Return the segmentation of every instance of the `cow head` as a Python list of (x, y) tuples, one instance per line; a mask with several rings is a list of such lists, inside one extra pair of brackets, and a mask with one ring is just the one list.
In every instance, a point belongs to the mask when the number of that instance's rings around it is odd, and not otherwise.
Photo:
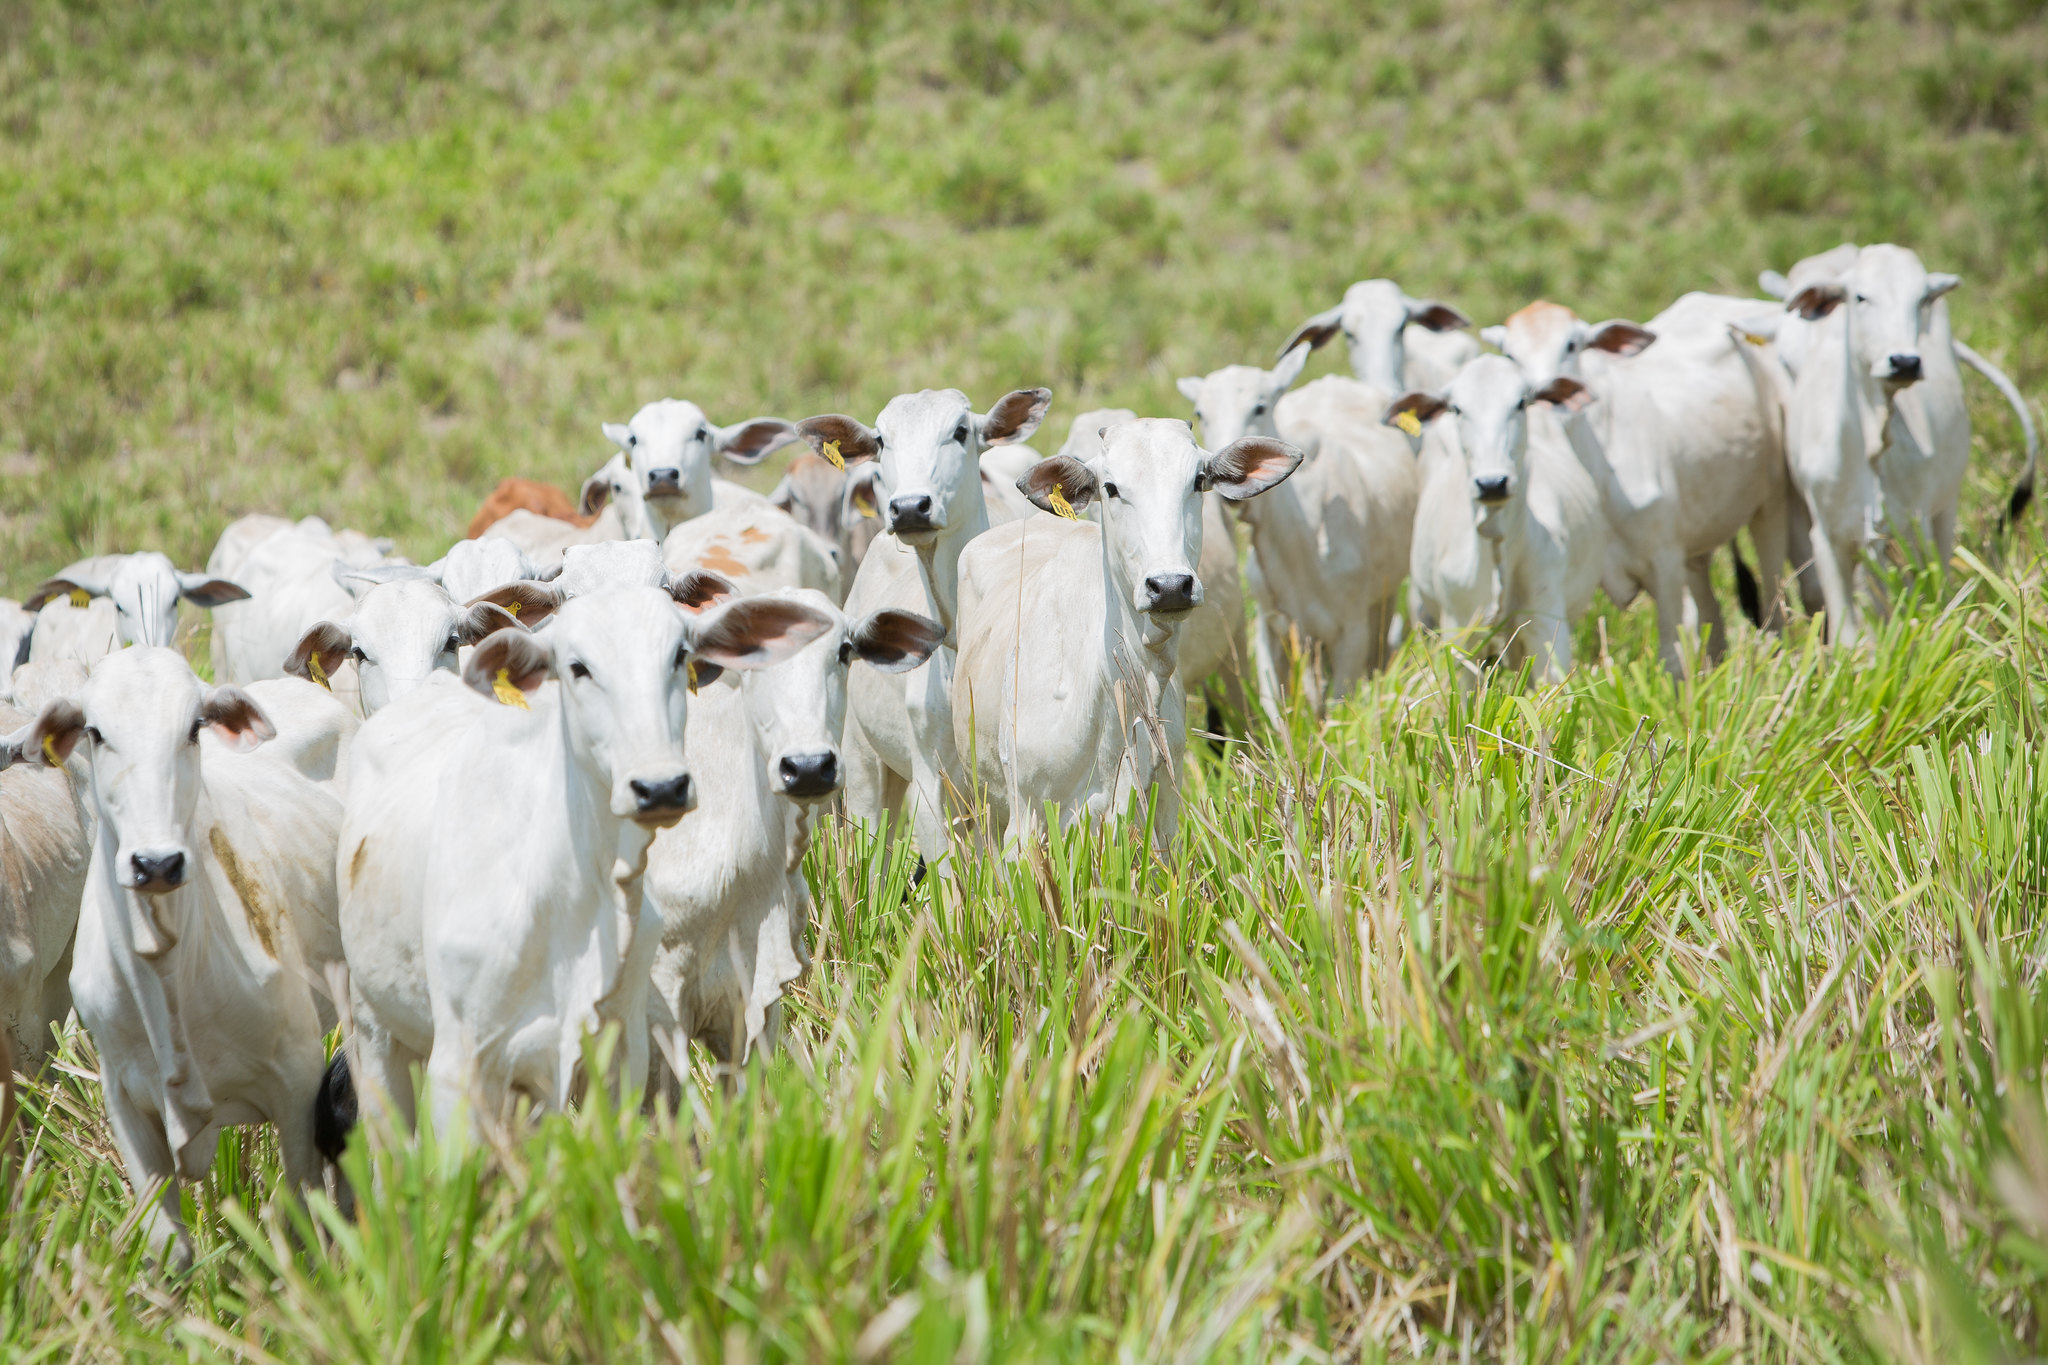
[(1927, 271), (1915, 252), (1892, 244), (1862, 247), (1850, 260), (1833, 253), (1795, 268), (1785, 308), (1815, 322), (1844, 307), (1852, 366), (1868, 379), (1892, 391), (1917, 383), (1924, 373), (1919, 341), (1932, 303), (1961, 283), (1954, 274)]
[(467, 604), (458, 603), (437, 582), (414, 576), (379, 579), (379, 570), (346, 574), (344, 584), (356, 597), (356, 608), (347, 622), (319, 622), (305, 632), (283, 663), (284, 673), (326, 685), (340, 665), (355, 663), (364, 714), (370, 715), (418, 688), (437, 670), (456, 671), (459, 650), (502, 628), (526, 628), (544, 619), (554, 605), (546, 585), (504, 584)]
[(1455, 422), (1460, 450), (1470, 478), (1467, 494), (1484, 513), (1512, 504), (1526, 493), (1527, 408), (1537, 401), (1568, 405), (1584, 391), (1580, 381), (1559, 375), (1541, 390), (1531, 390), (1517, 364), (1504, 356), (1481, 355), (1463, 366), (1444, 394), (1409, 392), (1390, 406), (1383, 420), (1394, 426), (1404, 414), (1424, 423), (1446, 415)]
[(594, 515), (608, 500), (616, 501), (627, 536), (661, 541), (676, 523), (709, 512), (713, 507), (712, 458), (714, 453), (740, 464), (753, 464), (795, 437), (795, 427), (780, 418), (763, 417), (722, 428), (710, 422), (699, 406), (684, 400), (666, 399), (644, 405), (627, 424), (604, 423), (603, 433), (618, 446), (621, 453), (584, 484), (582, 503), (584, 515)]
[(856, 570), (879, 527), (872, 481), (879, 471), (874, 461), (865, 461), (843, 470), (807, 450), (792, 460), (782, 480), (769, 495), (769, 502), (834, 547), (844, 574)]
[(205, 608), (248, 598), (251, 594), (235, 583), (203, 574), (179, 572), (164, 554), (150, 551), (121, 555), (102, 556), (76, 562), (39, 586), (24, 603), (26, 610), (37, 610), (58, 595), (81, 591), (95, 597), (108, 597), (115, 606), (118, 636), (122, 645), (170, 645), (175, 635), (178, 602), (181, 597)]
[(1107, 427), (1100, 435), (1100, 451), (1085, 461), (1061, 454), (1034, 465), (1017, 485), (1041, 509), (1058, 512), (1062, 502), (1075, 512), (1099, 500), (1105, 549), (1112, 575), (1133, 611), (1163, 622), (1180, 621), (1203, 600), (1204, 588), (1195, 571), (1202, 545), (1201, 494), (1211, 489), (1228, 499), (1241, 502), (1282, 482), (1299, 466), (1302, 453), (1272, 437), (1245, 437), (1213, 455), (1199, 448), (1187, 423), (1169, 419), (1143, 419)]
[(180, 928), (144, 901), (182, 888), (194, 875), (210, 832), (197, 829), (203, 738), (242, 753), (275, 736), (274, 728), (254, 701), (237, 687), (209, 686), (196, 677), (182, 655), (168, 648), (144, 646), (112, 654), (96, 665), (78, 698), (50, 700), (33, 723), (5, 740), (7, 750), (25, 760), (58, 767), (84, 740), (103, 838), (115, 846), (111, 874), (118, 887), (140, 895), (125, 900), (134, 948), (143, 957), (156, 958), (176, 943)]
[(1227, 366), (1202, 377), (1183, 377), (1176, 382), (1180, 393), (1192, 403), (1206, 442), (1219, 448), (1246, 437), (1279, 438), (1274, 413), (1283, 394), (1301, 374), (1313, 346), (1305, 340), (1287, 351), (1271, 371), (1244, 365)]
[(1655, 335), (1634, 322), (1618, 319), (1589, 325), (1566, 307), (1539, 300), (1511, 315), (1504, 324), (1483, 328), (1482, 338), (1518, 365), (1533, 393), (1541, 391), (1562, 375), (1583, 381), (1582, 358), (1591, 351), (1622, 357), (1637, 355), (1655, 341)]
[(875, 500), (884, 528), (911, 546), (931, 546), (951, 527), (965, 526), (972, 499), (981, 497), (979, 455), (989, 447), (1024, 442), (1037, 430), (1050, 403), (1050, 389), (1013, 390), (984, 413), (974, 413), (966, 396), (958, 390), (926, 390), (892, 398), (872, 429), (850, 417), (834, 414), (807, 419), (797, 428), (815, 454), (851, 465), (857, 460), (873, 459), (877, 464)]
[(456, 601), (468, 601), (491, 589), (510, 582), (539, 579), (542, 575), (518, 544), (508, 539), (494, 537), (459, 541), (451, 546), (445, 555), (428, 568), (431, 574)]
[(1404, 386), (1405, 328), (1413, 324), (1440, 332), (1470, 327), (1471, 321), (1455, 308), (1438, 301), (1411, 298), (1392, 280), (1376, 279), (1352, 283), (1340, 304), (1308, 319), (1281, 347), (1282, 357), (1304, 342), (1314, 349), (1341, 334), (1347, 342), (1353, 376), (1387, 394), (1400, 393)]
[(723, 584), (717, 596), (730, 594), (731, 584), (702, 573), (690, 573), (666, 590), (648, 587), (611, 588), (566, 601), (545, 633), (501, 629), (478, 644), (463, 669), (464, 681), (484, 695), (519, 705), (549, 677), (558, 680), (560, 713), (573, 751), (609, 789), (611, 814), (655, 828), (674, 824), (697, 803), (683, 752), (687, 700), (693, 661), (716, 668), (757, 669), (779, 663), (831, 628), (833, 619), (806, 603), (766, 597), (727, 600), (697, 612), (707, 598), (706, 583)]

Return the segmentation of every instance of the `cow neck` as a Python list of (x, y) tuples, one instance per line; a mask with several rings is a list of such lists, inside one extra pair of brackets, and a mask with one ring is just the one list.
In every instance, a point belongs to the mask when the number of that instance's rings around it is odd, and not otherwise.
[(1182, 622), (1163, 623), (1132, 607), (1132, 585), (1123, 578), (1114, 555), (1107, 518), (1097, 525), (1100, 570), (1105, 606), (1106, 641), (1113, 652), (1119, 646), (1138, 646), (1129, 652), (1152, 680), (1147, 700), (1156, 707), (1159, 692), (1176, 667)]
[(980, 478), (973, 472), (978, 465), (978, 456), (971, 461), (967, 486), (958, 496), (957, 509), (967, 514), (956, 522), (949, 511), (947, 527), (930, 544), (910, 547), (914, 550), (928, 596), (934, 606), (936, 618), (945, 630), (947, 647), (957, 647), (956, 627), (959, 587), (959, 558), (968, 544), (991, 527)]
[(1854, 413), (1858, 422), (1863, 454), (1867, 460), (1875, 460), (1882, 450), (1887, 438), (1889, 425), (1895, 409), (1894, 394), (1881, 383), (1871, 378), (1857, 360), (1852, 306), (1846, 301), (1837, 308), (1842, 318), (1840, 327), (1842, 367), (1841, 376), (1845, 386), (1846, 411)]

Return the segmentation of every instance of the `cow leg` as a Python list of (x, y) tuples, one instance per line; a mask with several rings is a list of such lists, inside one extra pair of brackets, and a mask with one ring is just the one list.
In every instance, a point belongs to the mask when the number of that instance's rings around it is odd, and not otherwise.
[(120, 1087), (108, 1084), (103, 1070), (102, 1083), (109, 1123), (136, 1199), (152, 1198), (152, 1204), (140, 1221), (151, 1252), (175, 1275), (183, 1275), (191, 1268), (194, 1252), (191, 1236), (183, 1222), (175, 1159), (160, 1121), (137, 1108)]
[(885, 814), (901, 811), (902, 783), (897, 783), (895, 802), (890, 800), (888, 772), (880, 755), (861, 727), (856, 716), (849, 711), (845, 719), (841, 755), (847, 767), (844, 802), (847, 813), (855, 820), (877, 825)]
[(1931, 536), (1937, 559), (1937, 570), (1946, 578), (1949, 564), (1955, 548), (1958, 510), (1954, 504), (1938, 509), (1932, 514)]
[(64, 952), (43, 981), (36, 1036), (30, 1040), (29, 1074), (34, 1075), (57, 1045), (53, 1030), (61, 1031), (72, 1010), (70, 981), (76, 937), (75, 931)]
[(409, 1133), (416, 1126), (416, 1098), (411, 1069), (421, 1061), (420, 1057), (396, 1041), (358, 991), (351, 994), (355, 1029), (349, 1044), (352, 1050), (350, 1068), (360, 1113), (367, 1119), (374, 1115), (383, 1122), (367, 1124), (369, 1128), (396, 1126)]
[(1787, 532), (1788, 560), (1792, 565), (1797, 579), (1801, 604), (1805, 612), (1810, 615), (1826, 609), (1825, 592), (1814, 552), (1811, 513), (1803, 498), (1795, 496), (1787, 501)]
[(1712, 589), (1709, 572), (1710, 556), (1695, 556), (1686, 562), (1688, 589), (1696, 608), (1698, 624), (1704, 635), (1705, 653), (1711, 665), (1718, 665), (1726, 654), (1726, 622), (1717, 596)]
[(1280, 708), (1284, 695), (1278, 663), (1282, 653), (1275, 629), (1276, 619), (1261, 607), (1252, 626), (1255, 677), (1262, 708), (1270, 725), (1277, 729), (1283, 725)]
[(1685, 665), (1679, 643), (1686, 602), (1684, 566), (1675, 547), (1668, 547), (1650, 563), (1650, 588), (1657, 614), (1660, 658), (1673, 679), (1685, 676)]
[(1853, 643), (1861, 631), (1853, 597), (1856, 545), (1837, 542), (1824, 533), (1811, 537), (1812, 561), (1820, 583), (1827, 616), (1826, 635), (1829, 643), (1837, 645)]
[(1759, 627), (1773, 634), (1782, 634), (1785, 621), (1782, 573), (1788, 555), (1789, 533), (1789, 512), (1784, 499), (1768, 498), (1751, 518), (1749, 528), (1756, 554), (1755, 576), (1762, 619)]

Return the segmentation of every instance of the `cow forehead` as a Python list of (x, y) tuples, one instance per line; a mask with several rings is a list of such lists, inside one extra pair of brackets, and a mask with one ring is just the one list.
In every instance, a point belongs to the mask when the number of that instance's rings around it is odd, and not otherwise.
[(1504, 324), (1512, 345), (1526, 345), (1533, 348), (1561, 344), (1582, 324), (1570, 308), (1538, 299), (1508, 317)]
[(664, 583), (666, 571), (660, 543), (649, 540), (621, 540), (571, 547), (564, 553), (563, 568), (556, 585), (566, 594), (572, 596), (586, 595), (606, 587), (659, 587)]
[(180, 725), (196, 711), (200, 683), (181, 654), (171, 648), (139, 645), (109, 654), (93, 665), (80, 701), (90, 722), (102, 730), (123, 730), (161, 718), (167, 713), (178, 716)]
[(889, 442), (901, 443), (921, 439), (935, 443), (948, 439), (963, 418), (973, 415), (971, 403), (964, 393), (955, 389), (921, 391), (897, 395), (883, 409), (877, 419), (877, 427)]
[(378, 585), (365, 595), (356, 608), (357, 625), (375, 630), (415, 623), (437, 629), (444, 628), (453, 621), (455, 605), (445, 590), (438, 585), (424, 580), (399, 580)]
[(1461, 412), (1472, 415), (1495, 413), (1515, 408), (1522, 402), (1527, 390), (1526, 382), (1518, 366), (1503, 355), (1481, 355), (1462, 367), (1449, 386), (1448, 397)]
[(1192, 474), (1204, 457), (1188, 424), (1177, 419), (1137, 419), (1111, 426), (1103, 439), (1103, 448), (1093, 462), (1113, 479), (1139, 487), (1151, 485), (1192, 488)]
[(1858, 257), (1853, 273), (1857, 285), (1867, 294), (1879, 294), (1917, 302), (1927, 289), (1927, 271), (1916, 253), (1907, 248), (1891, 245), (1879, 245), (1864, 248)]
[(666, 659), (680, 642), (685, 628), (683, 613), (667, 592), (650, 586), (610, 587), (570, 599), (558, 610), (544, 635), (558, 651), (568, 649), (593, 656), (623, 658), (646, 653)]
[(1263, 397), (1273, 384), (1273, 377), (1269, 371), (1256, 367), (1242, 364), (1227, 366), (1212, 372), (1204, 378), (1202, 396), (1197, 405), (1199, 409), (1223, 412), (1239, 405), (1248, 406)]
[(1404, 291), (1393, 281), (1384, 278), (1353, 283), (1347, 290), (1343, 302), (1343, 321), (1347, 332), (1354, 334), (1373, 330), (1398, 332), (1407, 321), (1408, 303)]
[(662, 399), (645, 405), (634, 415), (629, 426), (642, 443), (664, 439), (682, 441), (690, 439), (707, 420), (703, 410), (694, 403), (686, 400)]
[(179, 587), (175, 569), (167, 556), (155, 551), (144, 551), (122, 556), (113, 571), (111, 587), (117, 590), (123, 588), (138, 592), (154, 590), (175, 595)]

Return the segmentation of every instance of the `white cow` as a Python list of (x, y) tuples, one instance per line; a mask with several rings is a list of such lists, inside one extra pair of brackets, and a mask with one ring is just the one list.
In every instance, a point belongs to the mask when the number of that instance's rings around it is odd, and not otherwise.
[(771, 503), (758, 500), (716, 509), (675, 525), (662, 544), (662, 559), (673, 573), (699, 567), (726, 576), (748, 595), (785, 587), (817, 590), (836, 603), (845, 595), (838, 549)]
[(1559, 304), (1534, 302), (1482, 335), (1518, 365), (1531, 391), (1540, 393), (1562, 375), (1579, 381), (1587, 390), (1560, 411), (1574, 448), (1599, 487), (1613, 535), (1605, 587), (1619, 605), (1646, 587), (1656, 602), (1661, 659), (1675, 676), (1685, 668), (1678, 641), (1689, 601), (1707, 630), (1707, 657), (1717, 661), (1726, 649), (1726, 627), (1707, 575), (1711, 556), (1746, 524), (1757, 547), (1759, 624), (1775, 631), (1782, 623), (1778, 585), (1788, 537), (1781, 390), (1769, 356), (1731, 336), (1730, 325), (1757, 312), (1756, 302), (1692, 292), (1644, 326), (1621, 319), (1590, 325)]
[(1213, 447), (1251, 435), (1284, 441), (1306, 453), (1302, 469), (1271, 495), (1241, 506), (1237, 515), (1251, 529), (1253, 589), (1261, 611), (1253, 645), (1260, 688), (1270, 715), (1281, 694), (1279, 665), (1291, 628), (1322, 652), (1322, 701), (1340, 699), (1356, 681), (1385, 665), (1398, 588), (1406, 576), (1420, 479), (1419, 440), (1380, 424), (1388, 405), (1401, 395), (1351, 379), (1328, 375), (1289, 394), (1312, 349), (1306, 341), (1293, 347), (1271, 371), (1240, 364), (1178, 382)]
[(550, 579), (558, 570), (542, 570), (515, 544), (507, 540), (478, 538), (458, 541), (438, 560), (427, 567), (431, 576), (458, 602), (469, 602), (494, 589), (509, 583)]
[(26, 1073), (36, 1075), (53, 1044), (51, 1029), (62, 1025), (71, 1011), (70, 976), (73, 937), (86, 878), (91, 840), (87, 789), (90, 779), (83, 758), (55, 769), (41, 762), (22, 763), (23, 752), (40, 744), (31, 727), (36, 711), (0, 709), (0, 839), (0, 1035), (12, 1038), (15, 1055)]
[(777, 1038), (782, 988), (806, 968), (810, 894), (802, 872), (816, 810), (840, 791), (844, 772), (840, 753), (850, 667), (858, 660), (887, 673), (901, 673), (922, 664), (942, 638), (937, 623), (908, 612), (885, 608), (855, 622), (820, 592), (798, 589), (777, 594), (831, 619), (833, 627), (782, 663), (760, 671), (701, 680), (690, 702), (687, 745), (693, 775), (704, 792), (716, 794), (685, 820), (657, 835), (648, 860), (644, 890), (663, 922), (649, 1011), (654, 1028), (676, 1030), (675, 1060), (690, 1040), (701, 1042), (719, 1061), (737, 1061)]
[(0, 599), (0, 675), (11, 675), (14, 670), (28, 661), (33, 631), (38, 616), (13, 599)]
[(417, 566), (395, 566), (345, 575), (345, 583), (355, 595), (353, 613), (344, 621), (321, 621), (307, 630), (284, 661), (283, 673), (327, 686), (344, 664), (353, 664), (363, 715), (368, 716), (421, 685), (435, 670), (455, 671), (459, 650), (502, 628), (538, 623), (553, 605), (542, 585), (504, 584), (470, 603), (459, 603)]
[[(958, 390), (929, 390), (893, 397), (871, 428), (846, 415), (808, 418), (798, 429), (817, 454), (829, 447), (844, 461), (874, 459), (880, 468), (876, 495), (886, 530), (871, 545), (848, 596), (845, 611), (858, 619), (889, 606), (934, 619), (953, 634), (958, 597), (958, 561), (964, 548), (991, 525), (978, 460), (986, 448), (1027, 441), (1040, 425), (1052, 396), (1048, 388), (1011, 391), (984, 414), (977, 414)], [(951, 701), (954, 650), (942, 645), (924, 665), (899, 676), (859, 670), (850, 681), (846, 741), (848, 813), (870, 823), (902, 810), (907, 798), (919, 852), (929, 860), (945, 851), (948, 814), (966, 791), (966, 774), (955, 751)]]
[(1045, 805), (1056, 805), (1062, 824), (1115, 820), (1157, 788), (1153, 838), (1164, 847), (1177, 830), (1179, 768), (1185, 741), (1184, 698), (1176, 672), (1180, 628), (1204, 598), (1204, 584), (1195, 572), (1203, 541), (1202, 495), (1211, 489), (1239, 504), (1281, 483), (1301, 465), (1302, 453), (1276, 439), (1243, 438), (1212, 456), (1198, 447), (1186, 422), (1154, 418), (1110, 426), (1099, 453), (1086, 462), (1063, 456), (1035, 464), (1026, 476), (1025, 491), (1045, 510), (1075, 509), (1103, 500), (1101, 526), (1080, 518), (1036, 517), (998, 527), (969, 545), (960, 556), (959, 654), (952, 716), (958, 752), (969, 755), (1007, 849), (1014, 853), (1041, 827)]
[(320, 1173), (311, 1124), (327, 1026), (313, 992), (316, 943), (333, 932), (334, 852), (342, 805), (330, 791), (258, 749), (274, 730), (254, 700), (234, 686), (205, 686), (173, 649), (144, 646), (114, 653), (95, 667), (80, 702), (53, 701), (33, 723), (20, 749), (35, 762), (62, 761), (84, 740), (98, 825), (79, 918), (71, 986), (77, 1012), (97, 1047), (108, 1117), (134, 1191), (156, 1195), (143, 1223), (150, 1245), (180, 1271), (191, 1263), (192, 1242), (180, 1215), (179, 1181), (204, 1178), (223, 1128), (267, 1121), (276, 1125), (285, 1179), (302, 1188)]
[(1447, 303), (1410, 297), (1392, 280), (1376, 279), (1352, 283), (1339, 304), (1308, 319), (1281, 348), (1282, 359), (1305, 340), (1314, 350), (1340, 334), (1345, 338), (1354, 377), (1382, 392), (1397, 395), (1412, 391), (1441, 391), (1464, 364), (1479, 354), (1478, 344), (1467, 331), (1471, 320)]
[(603, 433), (619, 447), (619, 454), (585, 484), (582, 507), (586, 515), (594, 511), (599, 487), (619, 508), (627, 536), (661, 542), (676, 524), (737, 502), (762, 500), (759, 493), (712, 476), (712, 456), (717, 454), (736, 464), (752, 465), (796, 438), (795, 427), (781, 418), (761, 417), (723, 428), (711, 423), (696, 403), (665, 398), (642, 407), (627, 424), (604, 423)]
[(844, 470), (805, 449), (790, 462), (783, 477), (768, 496), (769, 502), (837, 548), (842, 582), (849, 586), (880, 526), (873, 498), (872, 477), (879, 471), (869, 462)]
[(464, 1105), (473, 1124), (490, 1131), (508, 1118), (515, 1095), (551, 1109), (568, 1105), (579, 1087), (585, 1038), (612, 1023), (622, 1028), (621, 1073), (637, 1082), (647, 1074), (646, 991), (660, 924), (640, 893), (650, 842), (698, 803), (684, 751), (688, 671), (693, 661), (739, 669), (776, 663), (831, 627), (831, 620), (801, 603), (745, 598), (690, 617), (679, 604), (702, 599), (693, 580), (669, 592), (639, 586), (569, 599), (543, 632), (499, 631), (477, 646), (459, 681), (440, 675), (369, 720), (353, 748), (347, 815), (340, 844), (341, 918), (356, 1024), (352, 1076), (365, 1108), (413, 1119), (412, 1064), (425, 1060), (439, 1129), (450, 1134)]
[(481, 540), (506, 540), (516, 545), (535, 566), (545, 569), (560, 565), (566, 551), (574, 547), (620, 540), (627, 534), (619, 505), (610, 500), (610, 463), (584, 484), (584, 505), (594, 520), (583, 526), (523, 509), (514, 509), (482, 531)]
[[(247, 598), (250, 593), (234, 582), (207, 574), (181, 572), (160, 552), (146, 551), (129, 554), (101, 556), (75, 562), (39, 586), (22, 605), (33, 612), (54, 604), (36, 623), (29, 656), (31, 660), (71, 658), (87, 665), (118, 647), (137, 644), (167, 646), (174, 640), (180, 598), (206, 608)], [(88, 609), (78, 610), (71, 601), (81, 593), (94, 600)], [(112, 612), (98, 605), (104, 600)]]
[[(353, 598), (339, 574), (388, 564), (391, 543), (350, 531), (335, 532), (318, 517), (307, 517), (296, 523), (256, 513), (230, 524), (209, 558), (209, 573), (232, 576), (251, 593), (248, 599), (216, 607), (210, 644), (215, 681), (240, 685), (286, 676), (285, 662), (304, 633), (319, 621), (344, 619), (353, 609)], [(339, 696), (352, 708), (359, 704), (353, 667), (347, 667), (329, 679)]]
[[(1931, 556), (1935, 565), (1946, 565), (1954, 546), (1958, 505), (1970, 449), (1970, 425), (1958, 361), (1980, 372), (2005, 397), (2019, 418), (2025, 449), (2025, 468), (2008, 502), (2007, 521), (2016, 520), (2031, 500), (2040, 444), (2031, 412), (2014, 384), (1997, 366), (1953, 336), (1944, 290), (1931, 294), (1920, 313), (1915, 350), (1921, 362), (1920, 380), (1898, 390), (1876, 462), (1884, 520), (1891, 535), (1912, 551)], [(1914, 252), (1894, 246), (1858, 247), (1848, 243), (1795, 265), (1789, 277), (1767, 270), (1758, 279), (1765, 292), (1782, 300), (1817, 289), (1815, 303), (1835, 293), (1853, 273), (1863, 279), (1862, 292), (1930, 291), (1940, 276), (1928, 276)], [(1813, 328), (1779, 326), (1778, 353), (1796, 375), (1803, 358), (1800, 352)]]
[(1606, 563), (1608, 531), (1598, 486), (1579, 461), (1551, 405), (1570, 401), (1583, 390), (1577, 381), (1561, 376), (1540, 392), (1531, 392), (1517, 365), (1502, 356), (1482, 355), (1466, 363), (1442, 394), (1412, 392), (1392, 405), (1385, 420), (1397, 424), (1403, 415), (1424, 424), (1448, 413), (1448, 440), (1430, 443), (1411, 556), (1411, 582), (1425, 618), (1449, 632), (1472, 634), (1497, 626), (1505, 631), (1509, 661), (1532, 658), (1537, 679), (1555, 683), (1573, 666), (1571, 626), (1588, 608)]

